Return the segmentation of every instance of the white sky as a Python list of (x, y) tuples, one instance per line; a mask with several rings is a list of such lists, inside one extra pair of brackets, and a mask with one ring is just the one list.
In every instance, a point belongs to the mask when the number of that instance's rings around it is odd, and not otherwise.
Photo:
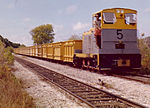
[(0, 34), (4, 37), (9, 39), (10, 41), (17, 42), (27, 45), (32, 45), (33, 41), (32, 42), (32, 37), (29, 33), (31, 30), (37, 26), (44, 24), (52, 24), (54, 28), (55, 34), (55, 41), (62, 41), (67, 40), (70, 36), (74, 34), (78, 35), (82, 35), (83, 32), (88, 30), (91, 26), (91, 17), (92, 13), (108, 8), (127, 8), (134, 9), (138, 11), (138, 28), (140, 33), (145, 33), (145, 35), (150, 36), (150, 28), (149, 30), (150, 22), (150, 0), (0, 0), (0, 14), (1, 12), (0, 21)]

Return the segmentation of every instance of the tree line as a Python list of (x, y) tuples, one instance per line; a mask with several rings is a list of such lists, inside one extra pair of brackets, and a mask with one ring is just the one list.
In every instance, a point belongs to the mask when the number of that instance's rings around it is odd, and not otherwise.
[(4, 42), (4, 46), (5, 48), (10, 47), (17, 48), (21, 46), (25, 46), (26, 45), (22, 45), (19, 43), (14, 43), (10, 41), (6, 38), (3, 38), (0, 34), (0, 42), (1, 40), (3, 44)]

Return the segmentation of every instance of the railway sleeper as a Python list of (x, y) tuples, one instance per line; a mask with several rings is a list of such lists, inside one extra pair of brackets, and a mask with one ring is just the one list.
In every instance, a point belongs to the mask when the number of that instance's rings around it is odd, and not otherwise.
[(69, 86), (65, 86), (66, 88), (75, 89), (81, 89), (88, 90), (86, 88), (82, 86), (70, 85), (71, 86), (67, 85)]
[(69, 90), (87, 90), (83, 87), (76, 87), (70, 86), (72, 87), (68, 87)]
[(76, 88), (72, 87), (74, 88), (68, 88), (70, 89), (79, 90), (92, 91), (94, 89), (84, 87), (80, 86), (82, 87)]
[(84, 98), (113, 98), (109, 96), (105, 94), (98, 95), (100, 94), (95, 95), (91, 95), (88, 94), (84, 95), (80, 95)]
[(109, 102), (111, 103), (105, 102), (107, 103), (95, 103), (93, 104), (97, 107), (95, 108), (126, 108), (130, 107), (133, 108), (131, 106), (126, 104), (115, 102)]
[(77, 85), (77, 83), (73, 83), (66, 81), (68, 82), (59, 82), (59, 84), (63, 86), (67, 86), (71, 85), (72, 86)]
[(115, 98), (110, 98), (112, 97), (107, 98), (103, 98), (99, 97), (98, 98), (92, 97), (93, 98), (89, 97), (91, 98), (86, 98), (86, 100), (90, 102), (93, 101), (106, 102), (106, 101), (110, 102), (111, 101), (115, 101), (117, 99)]
[(54, 77), (56, 76), (52, 77), (52, 78), (54, 81), (63, 83), (64, 82), (69, 82), (67, 80), (60, 78), (55, 77), (57, 78)]
[(70, 92), (76, 93), (81, 92), (93, 92), (95, 91), (83, 90), (74, 90)]
[(84, 96), (89, 95), (106, 95), (104, 93), (95, 91), (94, 92), (86, 93), (88, 92), (84, 93), (85, 92), (81, 93), (77, 93), (77, 95), (86, 95)]
[(68, 88), (66, 87), (70, 88), (68, 87), (73, 88), (80, 88), (80, 86), (78, 85), (63, 85), (61, 86)]

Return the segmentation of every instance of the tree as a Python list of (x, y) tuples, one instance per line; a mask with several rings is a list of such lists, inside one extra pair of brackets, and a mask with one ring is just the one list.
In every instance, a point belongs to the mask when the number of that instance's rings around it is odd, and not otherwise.
[[(142, 56), (142, 66), (145, 68), (150, 69), (150, 50), (145, 42), (145, 39), (139, 39), (139, 44), (140, 52)], [(149, 41), (150, 41), (150, 40), (149, 39)]]
[(73, 35), (67, 40), (81, 40), (82, 38), (82, 37), (74, 34), (75, 35)]
[(30, 33), (32, 36), (32, 38), (34, 42), (34, 44), (39, 45), (39, 44), (48, 43), (52, 43), (54, 40), (54, 35), (53, 31), (54, 33), (53, 28), (51, 24), (47, 24), (45, 25), (41, 25), (31, 30)]

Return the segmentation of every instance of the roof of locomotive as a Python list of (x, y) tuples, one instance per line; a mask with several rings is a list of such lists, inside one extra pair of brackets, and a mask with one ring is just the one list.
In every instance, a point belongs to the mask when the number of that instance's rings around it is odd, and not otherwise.
[(100, 11), (96, 12), (93, 14), (92, 15), (92, 16), (96, 16), (96, 15), (101, 13), (102, 12), (115, 12), (115, 10), (122, 10), (126, 11), (130, 13), (137, 13), (137, 11), (132, 9), (124, 8), (107, 8), (109, 9), (104, 9)]

